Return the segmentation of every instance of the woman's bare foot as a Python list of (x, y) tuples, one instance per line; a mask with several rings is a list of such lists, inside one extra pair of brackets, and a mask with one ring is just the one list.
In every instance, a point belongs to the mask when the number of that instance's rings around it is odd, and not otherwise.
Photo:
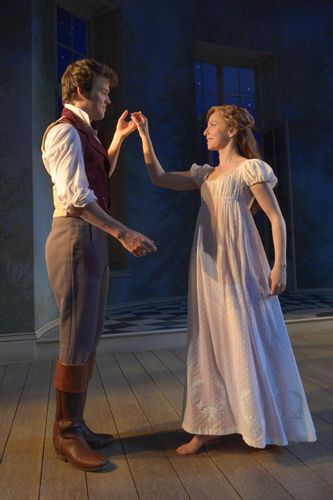
[(189, 443), (184, 444), (177, 448), (177, 452), (182, 455), (192, 454), (196, 454), (204, 445), (218, 438), (220, 436), (208, 435), (195, 435), (193, 437)]

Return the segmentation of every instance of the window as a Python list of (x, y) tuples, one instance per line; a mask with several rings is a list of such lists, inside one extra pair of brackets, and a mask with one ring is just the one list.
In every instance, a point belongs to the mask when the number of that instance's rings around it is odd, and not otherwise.
[(58, 93), (58, 100), (57, 104), (58, 108), (58, 113), (60, 113), (62, 108), (60, 86), (61, 77), (68, 65), (73, 61), (87, 57), (88, 37), (87, 22), (59, 7), (57, 9), (57, 71)]
[(195, 65), (196, 108), (197, 116), (200, 117), (206, 113), (209, 107), (218, 104), (235, 104), (247, 108), (255, 117), (256, 113), (255, 80), (255, 72), (253, 68), (246, 68), (220, 65), (197, 61), (196, 60)]
[(245, 108), (255, 117), (256, 115), (255, 81), (255, 73), (253, 68), (247, 68), (223, 66), (222, 69), (223, 76), (222, 80), (223, 84), (223, 97), (222, 99), (224, 104), (235, 104)]
[(254, 68), (250, 68), (209, 63), (201, 61), (195, 61), (194, 65), (195, 73), (195, 85), (196, 111), (200, 149), (200, 160), (204, 162), (213, 163), (216, 161), (217, 157), (216, 153), (211, 153), (207, 151), (206, 142), (202, 134), (206, 124), (206, 114), (208, 109), (212, 106), (219, 104), (235, 104), (244, 107), (249, 110), (254, 117), (256, 117), (256, 101), (255, 72)]
[(196, 115), (199, 120), (204, 116), (209, 108), (210, 107), (217, 104), (219, 100), (218, 95), (217, 76), (216, 65), (197, 61), (195, 63), (195, 78), (196, 100)]

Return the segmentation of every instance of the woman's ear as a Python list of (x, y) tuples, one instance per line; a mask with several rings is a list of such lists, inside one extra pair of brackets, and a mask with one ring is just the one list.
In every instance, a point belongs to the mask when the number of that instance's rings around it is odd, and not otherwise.
[(228, 134), (230, 138), (234, 137), (237, 134), (238, 130), (236, 127), (232, 127), (228, 130)]

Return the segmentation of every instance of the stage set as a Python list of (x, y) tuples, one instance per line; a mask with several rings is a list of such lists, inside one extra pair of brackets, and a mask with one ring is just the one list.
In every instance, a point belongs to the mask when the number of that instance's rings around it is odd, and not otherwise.
[[(13, 0), (1, 3), (0, 30), (0, 100), (1, 104), (0, 169), (1, 216), (0, 221), (0, 498), (4, 500), (114, 499), (271, 500), (275, 499), (326, 500), (333, 499), (333, 183), (332, 164), (333, 96), (332, 31), (333, 5), (332, 1), (200, 0)], [(84, 472), (56, 458), (51, 438), (56, 406), (53, 379), (59, 347), (59, 318), (45, 266), (45, 243), (50, 230), (53, 212), (52, 183), (42, 161), (40, 148), (44, 131), (61, 113), (61, 77), (69, 63), (90, 57), (109, 65), (119, 74), (119, 86), (110, 93), (111, 104), (97, 128), (106, 142), (112, 139), (118, 119), (123, 110), (142, 111), (148, 116), (151, 136), (163, 168), (169, 171), (187, 171), (193, 163), (215, 165), (219, 162), (203, 135), (207, 110), (215, 104), (234, 105), (247, 109), (255, 119), (254, 133), (265, 161), (271, 166), (279, 182), (274, 190), (287, 226), (287, 289), (279, 298), (317, 435), (317, 441), (259, 448), (248, 447), (239, 434), (229, 434), (205, 446), (197, 455), (180, 456), (175, 449), (190, 438), (181, 428), (183, 397), (186, 375), (189, 262), (200, 198), (198, 190), (174, 191), (152, 186), (146, 171), (138, 132), (125, 139), (110, 185), (111, 216), (156, 241), (158, 252), (139, 259), (129, 254), (114, 238), (109, 237), (108, 256), (110, 275), (106, 317), (87, 398), (86, 421), (94, 430), (114, 434), (114, 442), (103, 450), (110, 462), (101, 472)], [(271, 226), (262, 211), (254, 216), (269, 263), (274, 264)]]

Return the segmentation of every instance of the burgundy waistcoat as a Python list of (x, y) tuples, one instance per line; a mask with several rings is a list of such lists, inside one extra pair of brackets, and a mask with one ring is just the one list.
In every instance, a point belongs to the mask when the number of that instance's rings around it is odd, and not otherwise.
[[(106, 150), (82, 120), (67, 108), (63, 108), (62, 116), (60, 120), (69, 123), (74, 126), (80, 136), (82, 147), (85, 166), (85, 171), (90, 189), (92, 190), (97, 198), (97, 202), (103, 210), (108, 211), (110, 203), (109, 194), (109, 176), (108, 174), (110, 166), (109, 162), (109, 158)], [(69, 213), (67, 216), (71, 216)]]

